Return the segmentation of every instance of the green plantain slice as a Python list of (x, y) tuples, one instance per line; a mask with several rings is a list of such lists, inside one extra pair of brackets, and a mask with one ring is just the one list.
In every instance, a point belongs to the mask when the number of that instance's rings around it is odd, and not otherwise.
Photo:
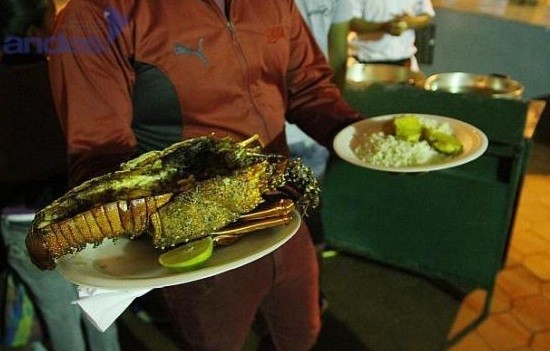
[(437, 151), (447, 155), (455, 155), (460, 154), (463, 150), (463, 146), (461, 142), (455, 137), (451, 135), (435, 130), (431, 128), (424, 128), (424, 137), (427, 142)]

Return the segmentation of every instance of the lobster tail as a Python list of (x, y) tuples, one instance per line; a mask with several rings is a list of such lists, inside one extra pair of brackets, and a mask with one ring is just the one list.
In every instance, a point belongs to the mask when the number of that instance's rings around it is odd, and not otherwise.
[(122, 237), (133, 237), (143, 234), (149, 227), (149, 216), (171, 199), (172, 194), (163, 194), (157, 196), (128, 200), (122, 200), (101, 205), (56, 223), (51, 223), (40, 228), (34, 222), (26, 241), (26, 245), (34, 263), (42, 269), (54, 269), (56, 259), (66, 254), (82, 250), (87, 244), (99, 245), (105, 239), (114, 239)]
[(43, 270), (50, 269), (50, 270), (55, 268), (56, 264), (54, 259), (50, 253), (44, 241), (42, 240), (44, 236), (40, 233), (40, 229), (32, 227), (30, 231), (25, 240), (26, 246), (31, 258), (31, 261), (38, 267)]

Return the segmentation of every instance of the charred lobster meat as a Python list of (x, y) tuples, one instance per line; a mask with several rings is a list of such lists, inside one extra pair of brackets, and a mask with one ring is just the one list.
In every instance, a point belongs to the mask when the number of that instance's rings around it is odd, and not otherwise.
[(290, 222), (294, 208), (304, 215), (308, 208), (317, 206), (319, 199), (319, 188), (313, 173), (297, 159), (289, 159), (280, 155), (263, 153), (258, 143), (258, 135), (240, 142), (225, 138), (203, 136), (176, 143), (163, 150), (146, 153), (121, 165), (119, 170), (89, 180), (74, 188), (37, 213), (26, 239), (26, 243), (33, 263), (42, 269), (55, 269), (57, 258), (79, 251), (89, 244), (100, 245), (104, 239), (132, 238), (146, 234), (151, 236), (153, 245), (161, 250), (210, 235), (216, 244), (223, 245), (232, 244), (242, 233)]

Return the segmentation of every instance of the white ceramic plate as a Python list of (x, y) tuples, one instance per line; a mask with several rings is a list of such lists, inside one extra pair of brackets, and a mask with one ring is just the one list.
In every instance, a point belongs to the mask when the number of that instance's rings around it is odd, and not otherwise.
[[(488, 147), (488, 140), (485, 134), (477, 128), (467, 123), (452, 118), (434, 115), (430, 115), (414, 113), (400, 113), (396, 114), (386, 115), (365, 119), (349, 126), (340, 131), (335, 138), (333, 143), (334, 149), (338, 156), (344, 160), (358, 166), (371, 169), (390, 172), (425, 172), (439, 170), (458, 166), (474, 160), (482, 155)], [(456, 156), (450, 156), (436, 163), (431, 163), (424, 165), (420, 165), (400, 167), (389, 167), (372, 164), (362, 160), (355, 154), (354, 150), (359, 144), (362, 137), (381, 131), (385, 122), (405, 114), (412, 114), (419, 117), (449, 123), (456, 138), (460, 140), (464, 148), (463, 152)]]
[(295, 211), (293, 220), (288, 224), (257, 231), (247, 234), (234, 244), (223, 247), (216, 247), (212, 256), (204, 265), (195, 270), (184, 272), (173, 271), (161, 266), (157, 261), (159, 253), (152, 246), (150, 240), (134, 240), (122, 239), (106, 241), (96, 248), (90, 245), (78, 253), (62, 257), (58, 262), (58, 270), (68, 280), (78, 285), (111, 289), (144, 288), (156, 288), (190, 282), (219, 274), (239, 267), (258, 259), (280, 247), (294, 235), (300, 226), (301, 216)]

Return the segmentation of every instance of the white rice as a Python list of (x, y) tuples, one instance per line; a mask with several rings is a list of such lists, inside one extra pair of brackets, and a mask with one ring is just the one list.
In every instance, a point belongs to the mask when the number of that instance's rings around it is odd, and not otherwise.
[(423, 117), (418, 117), (419, 120), (422, 125), (427, 128), (431, 128), (447, 134), (452, 135), (453, 133), (452, 127), (451, 127), (449, 123), (445, 122), (440, 122), (436, 120)]
[[(382, 132), (378, 132), (370, 135), (366, 135), (358, 147), (354, 150), (358, 158), (367, 163), (378, 166), (389, 167), (400, 167), (424, 165), (440, 161), (447, 157), (432, 148), (426, 141), (412, 142), (397, 139), (392, 135), (386, 135)], [(448, 123), (441, 123), (431, 119), (419, 118), (422, 124), (426, 127), (433, 128), (448, 134), (452, 134), (452, 129)]]

